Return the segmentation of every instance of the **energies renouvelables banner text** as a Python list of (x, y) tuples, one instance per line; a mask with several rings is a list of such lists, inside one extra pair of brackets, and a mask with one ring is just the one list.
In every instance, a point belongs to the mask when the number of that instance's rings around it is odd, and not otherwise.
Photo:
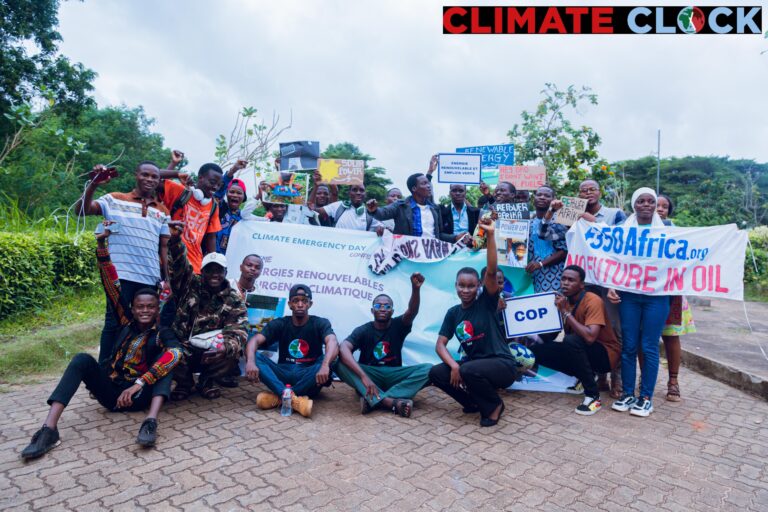
[(568, 248), (567, 265), (576, 264), (585, 270), (587, 282), (610, 288), (649, 295), (675, 295), (704, 296), (738, 300), (743, 300), (743, 280), (747, 235), (734, 224), (709, 227), (673, 227), (611, 226), (579, 220), (566, 235)]

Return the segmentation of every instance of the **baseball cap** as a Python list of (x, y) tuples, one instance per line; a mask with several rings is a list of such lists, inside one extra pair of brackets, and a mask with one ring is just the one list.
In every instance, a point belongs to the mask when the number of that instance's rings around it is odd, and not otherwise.
[(301, 284), (297, 284), (292, 286), (289, 292), (289, 299), (299, 295), (298, 291), (303, 291), (306, 296), (311, 300), (312, 298), (312, 294), (311, 290), (307, 285)]
[(220, 265), (226, 269), (227, 265), (226, 257), (222, 254), (214, 252), (207, 254), (203, 259), (202, 263), (201, 268), (205, 268), (208, 264), (215, 263)]

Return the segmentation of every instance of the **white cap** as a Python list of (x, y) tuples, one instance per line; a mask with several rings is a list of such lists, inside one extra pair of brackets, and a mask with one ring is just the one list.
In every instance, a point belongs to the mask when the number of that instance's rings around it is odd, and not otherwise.
[(227, 267), (227, 262), (225, 256), (222, 254), (214, 252), (207, 254), (203, 259), (201, 268), (205, 267), (211, 263), (215, 263), (220, 265), (226, 269)]

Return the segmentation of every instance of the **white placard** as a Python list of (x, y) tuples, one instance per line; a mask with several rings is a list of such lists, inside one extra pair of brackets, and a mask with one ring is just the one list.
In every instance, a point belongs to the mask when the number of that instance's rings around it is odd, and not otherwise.
[(506, 299), (506, 307), (504, 311), (504, 321), (506, 332), (508, 338), (534, 334), (560, 331), (562, 327), (562, 321), (554, 302), (556, 294), (551, 292), (510, 298)]
[(470, 153), (440, 153), (438, 156), (438, 183), (479, 185), (481, 181), (481, 167), (482, 155)]

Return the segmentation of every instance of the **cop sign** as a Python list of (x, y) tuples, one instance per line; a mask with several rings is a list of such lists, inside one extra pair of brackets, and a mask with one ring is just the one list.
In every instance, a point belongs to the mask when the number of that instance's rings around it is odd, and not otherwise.
[(561, 317), (555, 306), (554, 300), (556, 295), (554, 292), (549, 292), (506, 299), (506, 307), (503, 313), (506, 335), (509, 338), (535, 334), (560, 331), (562, 327)]

